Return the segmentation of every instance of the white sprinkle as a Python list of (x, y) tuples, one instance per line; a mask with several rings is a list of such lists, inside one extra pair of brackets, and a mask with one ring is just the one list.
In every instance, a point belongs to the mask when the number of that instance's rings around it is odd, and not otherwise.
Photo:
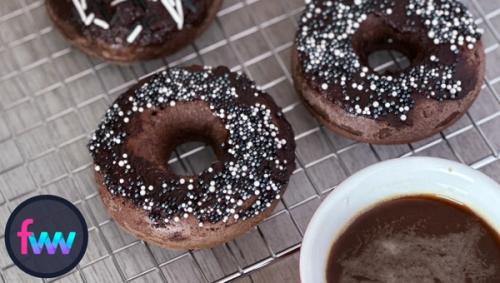
[(137, 25), (134, 29), (129, 35), (127, 38), (127, 42), (129, 43), (133, 43), (137, 38), (142, 31), (143, 29), (142, 25)]
[(113, 7), (119, 4), (128, 1), (126, 0), (114, 0), (109, 4)]
[(98, 18), (95, 18), (93, 22), (94, 22), (94, 24), (102, 28), (107, 30), (108, 28), (109, 30), (109, 24), (105, 21)]
[(84, 23), (87, 26), (91, 24), (95, 16), (93, 13), (87, 15), (85, 11), (87, 9), (87, 5), (86, 0), (73, 0), (73, 3), (78, 12), (81, 19)]
[(177, 23), (177, 27), (180, 31), (183, 27), (184, 23), (184, 13), (182, 4), (181, 0), (160, 0), (163, 5), (167, 10), (171, 16), (173, 20)]

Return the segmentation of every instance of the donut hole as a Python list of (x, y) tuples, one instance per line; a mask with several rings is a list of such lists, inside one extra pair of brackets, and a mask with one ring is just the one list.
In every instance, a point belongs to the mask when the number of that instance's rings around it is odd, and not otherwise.
[(382, 17), (374, 15), (370, 15), (360, 26), (352, 38), (352, 46), (362, 65), (368, 67), (373, 71), (380, 74), (389, 74), (394, 75), (403, 72), (409, 68), (419, 64), (425, 60), (430, 55), (429, 44), (426, 36), (422, 36), (420, 33), (408, 31), (400, 31), (388, 24), (386, 19)]
[(148, 162), (152, 167), (159, 168), (171, 174), (183, 176), (195, 176), (215, 163), (223, 161), (227, 154), (221, 146), (226, 141), (228, 133), (222, 120), (213, 115), (208, 105), (200, 100), (195, 102), (179, 103), (173, 107), (166, 107), (165, 109), (147, 110), (132, 119), (129, 125), (131, 132), (126, 145), (130, 155)]
[(197, 175), (206, 170), (219, 160), (219, 158), (214, 150), (213, 145), (202, 140), (192, 140), (178, 145), (170, 155), (168, 165), (172, 173), (180, 176)]
[(383, 50), (378, 50), (373, 52), (368, 55), (368, 59), (367, 66), (369, 67), (377, 73), (381, 75), (388, 74), (396, 74), (401, 72), (411, 66), (411, 62), (409, 58), (405, 55), (397, 50), (391, 49), (387, 49)]

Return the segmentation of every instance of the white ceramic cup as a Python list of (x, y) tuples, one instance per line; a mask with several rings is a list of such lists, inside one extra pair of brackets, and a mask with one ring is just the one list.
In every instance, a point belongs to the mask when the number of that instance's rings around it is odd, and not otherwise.
[(467, 206), (483, 219), (494, 229), (500, 232), (500, 185), (485, 175), (469, 167), (459, 163), (441, 159), (422, 157), (411, 157), (382, 162), (364, 169), (345, 180), (326, 198), (315, 213), (309, 224), (303, 240), (300, 257), (300, 275), (302, 283), (317, 283), (326, 282), (326, 267), (329, 254), (334, 242), (357, 216), (383, 201), (405, 196), (420, 195), (430, 195), (448, 199)]

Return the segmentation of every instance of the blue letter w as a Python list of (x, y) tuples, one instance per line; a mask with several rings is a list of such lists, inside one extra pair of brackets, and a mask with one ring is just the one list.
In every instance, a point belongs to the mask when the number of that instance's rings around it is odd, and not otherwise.
[(76, 236), (76, 232), (69, 232), (67, 239), (64, 240), (62, 232), (55, 232), (52, 241), (47, 232), (41, 232), (38, 240), (35, 238), (34, 233), (29, 237), (30, 244), (32, 248), (34, 254), (39, 255), (42, 251), (44, 246), (45, 246), (49, 255), (54, 255), (56, 251), (58, 246), (60, 247), (63, 255), (67, 255), (69, 254), (75, 238)]

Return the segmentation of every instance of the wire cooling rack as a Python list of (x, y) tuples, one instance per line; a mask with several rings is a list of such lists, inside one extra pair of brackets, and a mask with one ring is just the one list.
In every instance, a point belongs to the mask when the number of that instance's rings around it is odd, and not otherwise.
[[(442, 133), (418, 143), (396, 146), (379, 146), (355, 143), (334, 134), (321, 126), (306, 110), (293, 90), (290, 71), (290, 56), (297, 20), (303, 7), (303, 0), (226, 0), (215, 23), (196, 43), (167, 59), (127, 66), (114, 66), (89, 57), (69, 46), (47, 19), (43, 0), (0, 0), (0, 226), (4, 227), (8, 216), (15, 206), (28, 197), (44, 193), (60, 195), (74, 202), (84, 214), (89, 226), (89, 245), (87, 253), (77, 268), (63, 277), (44, 281), (75, 282), (298, 282), (298, 264), (300, 244), (309, 219), (324, 197), (341, 181), (358, 170), (381, 160), (398, 157), (418, 155), (436, 156), (460, 161), (484, 172), (500, 182), (500, 29), (500, 2), (496, 0), (470, 0), (466, 3), (485, 32), (483, 39), (487, 55), (486, 81), (481, 95), (463, 119)], [(109, 217), (98, 196), (92, 175), (91, 160), (85, 146), (89, 135), (110, 103), (120, 94), (139, 79), (166, 66), (192, 64), (227, 65), (234, 70), (243, 70), (269, 92), (283, 109), (295, 132), (297, 144), (297, 168), (281, 203), (272, 216), (250, 232), (233, 241), (210, 250), (177, 252), (156, 247), (137, 240), (123, 232)], [(169, 164), (181, 172), (198, 171), (214, 156), (207, 147), (192, 144), (179, 147)], [(5, 249), (2, 228), (0, 232), (0, 282), (41, 282), (22, 273), (10, 260)], [(400, 60), (392, 52), (375, 57), (380, 68), (399, 66)]]

